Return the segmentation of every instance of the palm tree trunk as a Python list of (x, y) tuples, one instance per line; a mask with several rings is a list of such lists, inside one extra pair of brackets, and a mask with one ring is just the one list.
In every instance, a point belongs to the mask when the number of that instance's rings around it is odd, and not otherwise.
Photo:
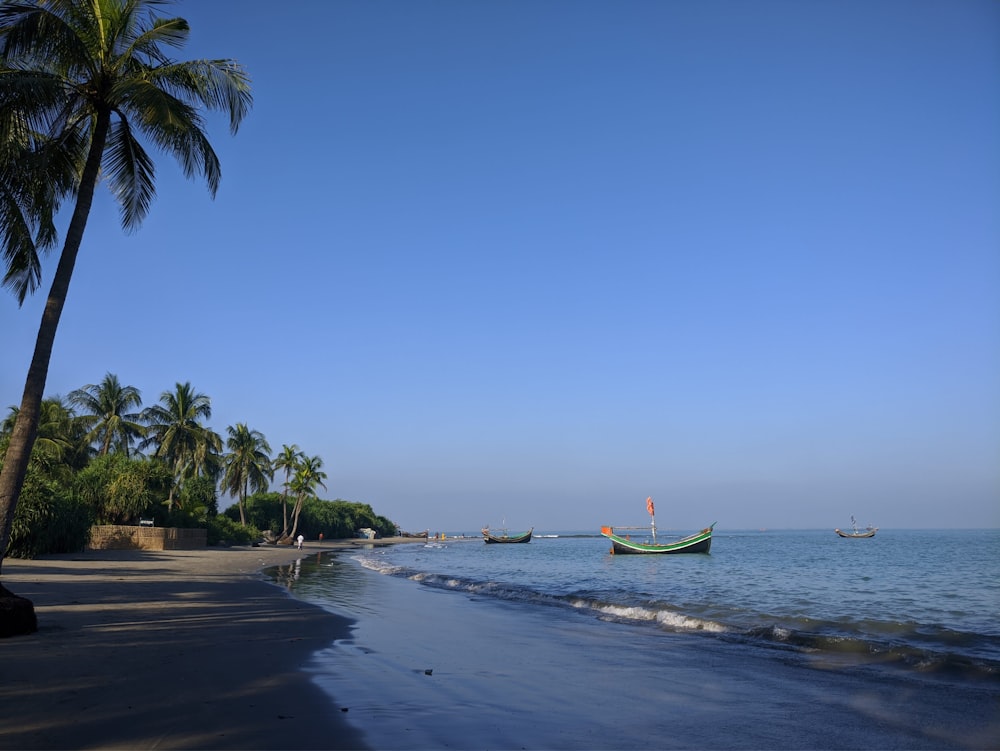
[(20, 406), (0, 475), (0, 568), (7, 552), (14, 516), (24, 482), (31, 453), (37, 434), (39, 417), (54, 340), (95, 193), (101, 160), (110, 125), (110, 112), (103, 111), (98, 113), (87, 158), (76, 198), (76, 203), (64, 244), (42, 316)]
[(242, 526), (246, 527), (245, 505), (245, 501), (247, 493), (247, 482), (244, 480), (241, 493), (238, 500), (241, 523)]
[(177, 455), (177, 457), (174, 463), (174, 468), (173, 475), (168, 495), (167, 504), (168, 512), (173, 510), (174, 502), (174, 496), (175, 486), (178, 490), (182, 479), (183, 469), (183, 453)]
[(303, 496), (299, 496), (293, 509), (293, 525), (288, 538), (294, 539), (296, 533), (303, 500)]
[(174, 471), (172, 475), (168, 493), (168, 497), (166, 504), (169, 513), (173, 507), (174, 489), (178, 483), (177, 466), (175, 462)]

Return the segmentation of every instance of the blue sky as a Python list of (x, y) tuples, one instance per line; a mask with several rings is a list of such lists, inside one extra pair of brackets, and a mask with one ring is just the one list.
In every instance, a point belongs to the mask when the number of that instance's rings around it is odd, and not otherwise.
[[(217, 199), (158, 155), (158, 198), (140, 232), (126, 236), (104, 188), (92, 212), (51, 363), (47, 394), (65, 394), (110, 372), (140, 389), (147, 405), (180, 380), (211, 396), (215, 430), (243, 421), (265, 434), (275, 452), (290, 442), (324, 459), (329, 497), (366, 502), (407, 529), (469, 530), (505, 520), (511, 528), (582, 529), (643, 522), (647, 495), (656, 499), (659, 527), (692, 528), (718, 520), (720, 529), (845, 526), (851, 514), (885, 528), (1000, 526), (1000, 4), (987, 0), (802, 2), (784, 1), (291, 2), (213, 1), (167, 7), (190, 22), (193, 34), (178, 58), (231, 57), (245, 65), (254, 80), (255, 108), (235, 138), (213, 117), (209, 131), (224, 168)], [(9, 293), (0, 298), (0, 403), (18, 403), (45, 291), (19, 309)]]

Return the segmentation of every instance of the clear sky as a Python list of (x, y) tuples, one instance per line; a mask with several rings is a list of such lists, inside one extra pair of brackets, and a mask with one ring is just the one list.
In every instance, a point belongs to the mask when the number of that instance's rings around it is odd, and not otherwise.
[[(56, 342), (46, 394), (64, 394), (111, 373), (140, 389), (147, 406), (181, 380), (212, 397), (214, 430), (242, 421), (264, 433), (276, 453), (287, 442), (324, 459), (329, 497), (365, 502), (409, 530), (474, 531), (485, 523), (542, 531), (644, 523), (646, 496), (655, 498), (660, 528), (845, 527), (851, 515), (884, 528), (1000, 526), (1000, 4), (991, 0), (701, 0), (329, 1), (187, 0), (164, 11), (190, 20), (193, 36), (178, 58), (231, 57), (246, 65), (254, 81), (255, 107), (235, 138), (214, 118), (209, 133), (223, 163), (223, 181), (216, 199), (158, 154), (158, 198), (139, 233), (124, 235), (106, 188), (95, 203)], [(20, 309), (8, 292), (0, 298), (0, 404), (18, 404), (55, 253), (46, 262), (45, 288)]]

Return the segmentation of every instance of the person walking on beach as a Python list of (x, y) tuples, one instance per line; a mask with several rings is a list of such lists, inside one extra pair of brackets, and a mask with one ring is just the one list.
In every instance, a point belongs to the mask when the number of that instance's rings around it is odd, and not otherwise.
[(297, 546), (300, 551), (303, 547), (304, 537), (302, 534), (299, 534), (297, 538)]

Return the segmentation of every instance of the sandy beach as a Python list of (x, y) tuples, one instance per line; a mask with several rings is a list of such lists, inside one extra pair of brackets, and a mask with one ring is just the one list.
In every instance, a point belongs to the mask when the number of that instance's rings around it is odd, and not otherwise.
[[(573, 611), (456, 594), (364, 569), (350, 555), (318, 556), (314, 553), (349, 550), (360, 542), (325, 542), (300, 550), (270, 547), (158, 552), (104, 551), (4, 562), (4, 586), (36, 603), (38, 633), (1, 640), (0, 749), (176, 749), (673, 748), (784, 749), (823, 748), (990, 749), (998, 737), (996, 693), (990, 686), (953, 684), (839, 669), (736, 643), (654, 632), (581, 616)], [(297, 597), (265, 580), (259, 571), (268, 566), (294, 567)], [(631, 681), (629, 676), (657, 676), (663, 680)], [(326, 602), (330, 611), (306, 601)]]
[[(4, 560), (3, 585), (34, 602), (40, 628), (36, 634), (0, 640), (3, 679), (0, 683), (0, 734), (3, 749), (249, 749), (366, 748), (362, 739), (302, 668), (313, 653), (350, 634), (350, 621), (294, 598), (258, 575), (263, 567), (288, 563), (317, 551), (309, 546), (303, 551), (285, 547), (212, 548), (195, 551), (96, 551), (32, 560)], [(334, 550), (338, 543), (325, 543), (323, 549)]]

